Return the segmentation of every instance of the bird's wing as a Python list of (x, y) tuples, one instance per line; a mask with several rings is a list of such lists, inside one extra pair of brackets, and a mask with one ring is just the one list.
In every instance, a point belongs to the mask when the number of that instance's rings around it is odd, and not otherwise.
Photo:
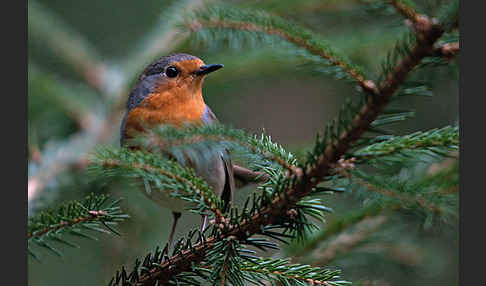
[(235, 183), (233, 170), (233, 166), (231, 158), (228, 152), (225, 152), (221, 154), (222, 161), (223, 160), (225, 172), (225, 182), (221, 196), (221, 199), (225, 202), (224, 211), (226, 211), (229, 202), (233, 202), (234, 197)]
[(215, 115), (209, 107), (210, 106), (205, 105), (205, 109), (203, 113), (202, 117), (204, 124), (209, 125), (216, 123), (220, 123), (219, 122)]
[[(232, 183), (234, 187), (235, 182), (237, 183), (238, 187), (242, 187), (251, 183), (266, 182), (264, 181), (268, 180), (268, 175), (262, 172), (256, 172), (246, 168), (233, 164), (229, 165), (232, 167), (228, 167), (228, 161), (223, 158), (223, 160), (227, 166), (226, 168), (231, 172)], [(219, 122), (215, 115), (206, 104), (205, 110), (203, 114), (203, 119), (204, 123), (208, 125)]]
[[(225, 181), (222, 193), (221, 194), (221, 199), (225, 202), (227, 207), (228, 202), (232, 202), (233, 201), (235, 185), (234, 177), (233, 166), (229, 150), (225, 148), (221, 153), (221, 158), (223, 162), (225, 177)], [(219, 122), (217, 118), (210, 108), (206, 104), (204, 112), (202, 118), (205, 125), (211, 125)]]

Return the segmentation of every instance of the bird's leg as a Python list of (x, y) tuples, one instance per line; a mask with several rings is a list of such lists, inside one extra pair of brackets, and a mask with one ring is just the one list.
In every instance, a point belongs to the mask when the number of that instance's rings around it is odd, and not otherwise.
[(201, 228), (201, 232), (205, 232), (204, 231), (206, 227), (207, 221), (207, 216), (209, 215), (205, 214), (203, 215), (201, 215), (201, 224), (202, 224)]
[(169, 236), (168, 247), (169, 251), (172, 246), (173, 240), (173, 239), (176, 227), (178, 220), (181, 216), (181, 213), (179, 212), (172, 212), (173, 216), (173, 222), (170, 235)]

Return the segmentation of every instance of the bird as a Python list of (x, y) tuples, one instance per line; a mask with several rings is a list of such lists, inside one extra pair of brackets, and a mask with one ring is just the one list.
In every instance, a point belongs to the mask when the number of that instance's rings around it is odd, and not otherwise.
[[(176, 53), (156, 59), (142, 71), (128, 97), (125, 113), (122, 120), (120, 130), (120, 146), (136, 149), (141, 147), (132, 144), (130, 139), (147, 134), (146, 128), (169, 125), (179, 128), (189, 125), (212, 125), (220, 122), (204, 100), (202, 92), (203, 81), (207, 75), (223, 68), (223, 64), (206, 64), (198, 57), (183, 53)], [(196, 174), (206, 180), (213, 190), (216, 196), (222, 199), (226, 206), (234, 200), (235, 178), (244, 184), (264, 178), (263, 174), (233, 164), (229, 150), (217, 145), (213, 148), (201, 147), (191, 147), (181, 153), (168, 150), (162, 150), (163, 155), (175, 160), (182, 165), (193, 168)], [(173, 220), (167, 246), (171, 247), (178, 221), (187, 206), (187, 202), (170, 196), (167, 190), (154, 190), (152, 186), (145, 181), (145, 188), (141, 189), (148, 197), (163, 207), (168, 208), (172, 211)], [(202, 223), (201, 230), (205, 230), (207, 215), (202, 215)]]

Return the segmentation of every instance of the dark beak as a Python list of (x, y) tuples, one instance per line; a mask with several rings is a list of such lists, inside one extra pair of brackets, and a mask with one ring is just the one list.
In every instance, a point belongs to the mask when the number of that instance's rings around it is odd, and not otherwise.
[(200, 69), (194, 72), (197, 75), (205, 75), (215, 71), (223, 67), (225, 67), (221, 64), (212, 64), (210, 65), (204, 65), (200, 66)]

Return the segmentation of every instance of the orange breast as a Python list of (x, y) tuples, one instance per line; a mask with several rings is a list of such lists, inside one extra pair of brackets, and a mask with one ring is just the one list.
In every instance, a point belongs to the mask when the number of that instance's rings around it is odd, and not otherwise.
[(204, 111), (205, 105), (201, 95), (191, 96), (181, 96), (177, 94), (151, 93), (142, 101), (140, 105), (131, 110), (126, 119), (126, 127), (125, 132), (128, 138), (132, 132), (139, 132), (143, 130), (143, 126), (149, 126), (149, 127), (166, 124), (170, 124), (181, 128), (183, 124), (198, 124), (202, 123), (202, 116)]

